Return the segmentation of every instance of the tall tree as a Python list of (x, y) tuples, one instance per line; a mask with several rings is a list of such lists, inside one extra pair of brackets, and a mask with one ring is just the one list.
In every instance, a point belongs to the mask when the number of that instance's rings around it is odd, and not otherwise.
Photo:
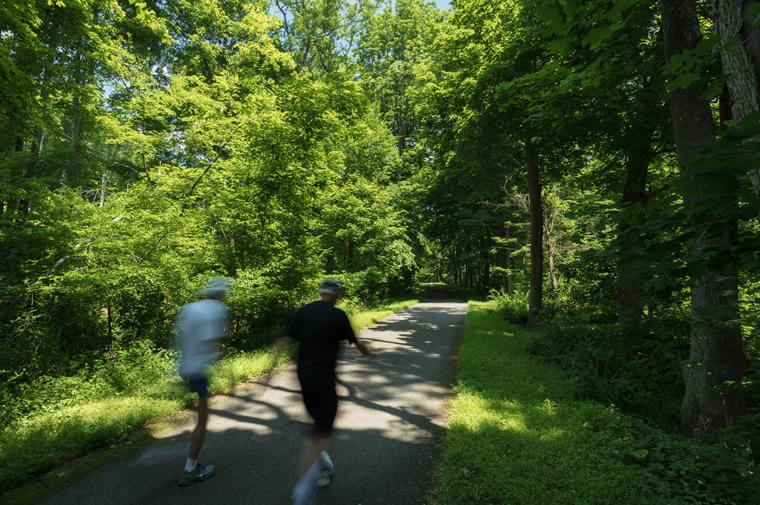
[[(541, 9), (549, 31), (559, 36), (551, 45), (556, 52), (565, 57), (565, 64), (574, 68), (570, 78), (584, 86), (586, 96), (590, 97), (581, 113), (593, 119), (579, 141), (593, 146), (595, 156), (623, 166), (625, 172), (618, 177), (619, 170), (611, 166), (608, 171), (615, 174), (606, 190), (619, 193), (624, 215), (646, 206), (649, 196), (646, 190), (650, 165), (659, 156), (671, 149), (666, 99), (661, 73), (661, 43), (655, 30), (656, 2), (588, 2), (563, 5), (555, 1), (542, 2)], [(637, 328), (642, 314), (640, 295), (641, 276), (631, 267), (637, 258), (639, 223), (629, 219), (621, 219), (618, 229), (619, 253), (617, 260), (617, 283), (616, 298), (619, 322), (626, 324), (629, 330)]]
[(565, 79), (570, 73), (548, 50), (543, 24), (533, 3), (516, 1), (485, 2), (473, 1), (458, 1), (438, 42), (441, 65), (439, 75), (428, 77), (437, 81), (426, 84), (425, 92), (442, 104), (431, 115), (429, 127), (433, 137), (439, 139), (435, 150), (442, 166), (455, 167), (479, 174), (479, 185), (489, 180), (493, 190), (499, 188), (508, 175), (523, 188), (521, 192), (529, 194), (531, 233), (531, 274), (529, 324), (535, 324), (543, 301), (544, 261), (544, 236), (542, 190), (544, 185), (575, 170), (581, 159), (575, 132), (579, 130), (577, 105), (585, 101), (577, 86)]
[(317, 74), (334, 72), (349, 65), (358, 42), (359, 22), (373, 7), (372, 0), (361, 0), (354, 2), (346, 0), (271, 0), (271, 10), (282, 19), (281, 32), (281, 39), (284, 49), (292, 54), (297, 64)]
[(439, 32), (442, 15), (432, 2), (424, 0), (400, 0), (393, 2), (387, 1), (378, 2), (379, 11), (365, 19), (357, 50), (357, 55), (362, 81), (368, 92), (379, 103), (380, 108), (397, 140), (397, 149), (403, 163), (398, 166), (396, 177), (397, 181), (409, 176), (413, 158), (413, 152), (407, 153), (418, 143), (417, 126), (414, 110), (413, 99), (410, 95), (420, 72), (420, 67), (428, 64), (430, 50)]
[[(683, 368), (686, 390), (681, 408), (679, 428), (685, 434), (701, 437), (721, 427), (734, 425), (745, 408), (743, 394), (737, 388), (721, 389), (727, 381), (740, 381), (743, 374), (743, 358), (742, 339), (738, 328), (727, 323), (736, 319), (737, 299), (736, 267), (732, 259), (720, 261), (720, 256), (731, 249), (735, 241), (735, 231), (721, 223), (695, 220), (692, 224), (693, 250), (705, 264), (703, 273), (695, 275), (691, 282), (691, 315), (692, 331), (689, 357)], [(702, 94), (703, 90), (696, 87), (678, 88), (673, 85), (670, 94), (673, 127), (679, 164), (683, 172), (700, 169), (689, 165), (700, 147), (714, 139), (715, 131), (710, 104)], [(687, 0), (661, 0), (663, 30), (666, 61), (696, 48), (702, 37), (695, 2)], [(712, 198), (707, 192), (692, 194), (686, 202), (692, 209), (703, 199)]]

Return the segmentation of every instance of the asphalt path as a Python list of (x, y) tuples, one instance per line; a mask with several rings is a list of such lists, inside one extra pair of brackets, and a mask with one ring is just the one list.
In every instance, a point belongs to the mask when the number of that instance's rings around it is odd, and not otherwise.
[[(426, 502), (435, 465), (440, 459), (447, 404), (450, 398), (456, 350), (466, 314), (466, 303), (439, 291), (435, 297), (393, 315), (357, 335), (377, 351), (378, 357), (362, 357), (354, 347), (342, 349), (337, 369), (340, 404), (330, 453), (336, 467), (331, 485), (319, 491), (318, 505), (418, 505)], [(47, 497), (42, 503), (53, 505), (220, 504), (289, 505), (297, 459), (310, 430), (309, 418), (303, 407), (294, 365), (290, 363), (266, 380), (238, 386), (229, 394), (212, 397), (208, 433), (199, 461), (216, 466), (216, 475), (205, 481), (181, 488), (177, 482), (187, 454), (192, 423), (187, 422), (142, 447), (137, 455), (112, 461), (96, 469), (67, 488)]]

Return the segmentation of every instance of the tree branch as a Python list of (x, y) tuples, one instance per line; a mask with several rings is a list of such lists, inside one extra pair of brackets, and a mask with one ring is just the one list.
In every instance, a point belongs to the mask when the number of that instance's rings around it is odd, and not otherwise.
[(144, 152), (140, 154), (142, 155), (143, 166), (146, 176), (149, 185), (150, 183), (151, 185), (151, 180), (149, 172), (147, 166)]
[(183, 195), (185, 197), (190, 196), (203, 177), (208, 173), (213, 164), (217, 161), (221, 154), (223, 149), (230, 143), (228, 141), (218, 148), (215, 158), (209, 162), (203, 173), (199, 176), (193, 184), (191, 188)]

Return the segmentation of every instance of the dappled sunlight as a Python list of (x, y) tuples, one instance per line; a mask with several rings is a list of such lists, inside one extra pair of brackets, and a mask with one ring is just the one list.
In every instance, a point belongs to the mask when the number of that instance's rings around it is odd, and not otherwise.
[(566, 431), (561, 421), (555, 419), (558, 407), (554, 402), (547, 400), (537, 405), (527, 405), (523, 403), (507, 400), (489, 400), (476, 393), (459, 393), (456, 398), (454, 410), (455, 414), (451, 425), (463, 428), (476, 433), (484, 430), (493, 429), (512, 431), (531, 436), (541, 440), (553, 440), (565, 435)]
[(468, 503), (553, 504), (584, 503), (585, 496), (602, 496), (592, 503), (617, 504), (644, 503), (638, 498), (628, 500), (633, 493), (643, 497), (639, 470), (623, 467), (620, 459), (610, 458), (604, 447), (608, 442), (606, 430), (616, 422), (615, 415), (601, 405), (572, 400), (572, 386), (562, 374), (530, 357), (525, 350), (528, 341), (523, 334), (507, 339), (501, 330), (486, 331), (486, 327), (498, 328), (503, 325), (498, 318), (471, 304), (460, 364), (461, 368), (449, 429), (449, 445), (443, 470), (446, 486), (439, 491), (444, 503)]
[[(339, 405), (331, 453), (340, 470), (340, 480), (322, 492), (321, 503), (372, 503), (379, 493), (372, 485), (350, 486), (349, 482), (366, 482), (366, 468), (400, 484), (393, 492), (400, 496), (396, 503), (417, 503), (433, 469), (437, 444), (445, 430), (445, 405), (451, 394), (449, 385), (454, 371), (452, 357), (457, 347), (458, 328), (464, 320), (466, 305), (445, 303), (445, 310), (430, 310), (417, 307), (387, 319), (359, 334), (379, 354), (373, 358), (361, 356), (351, 347), (342, 348), (337, 368)], [(303, 405), (293, 362), (271, 376), (264, 376), (211, 398), (206, 438), (201, 459), (217, 467), (217, 475), (203, 486), (194, 487), (194, 500), (214, 502), (221, 493), (256, 489), (256, 503), (287, 503), (295, 461), (311, 429), (311, 420)], [(176, 493), (177, 474), (185, 458), (196, 415), (192, 409), (175, 416), (166, 428), (153, 432), (151, 444), (125, 463), (141, 485), (129, 493), (113, 493), (112, 503), (185, 503), (186, 494)], [(157, 396), (138, 401), (125, 397), (101, 405), (78, 405), (60, 414), (59, 425), (73, 422), (64, 429), (82, 434), (78, 437), (86, 445), (88, 432), (98, 432), (100, 442), (104, 431), (115, 425), (114, 438), (121, 430), (119, 424), (134, 422), (137, 417), (144, 416), (143, 422), (180, 408), (188, 398), (182, 382), (174, 378), (166, 382), (179, 401), (160, 398), (161, 388), (153, 384), (146, 385)], [(211, 386), (216, 390), (226, 390), (233, 381), (246, 380), (251, 370), (265, 370), (274, 363), (270, 354), (237, 355), (215, 367)], [(60, 493), (50, 503), (81, 503), (94, 483), (89, 479)], [(97, 488), (116, 489), (122, 485), (122, 472), (99, 474)], [(40, 446), (49, 447), (57, 432), (55, 421), (46, 427), (35, 425), (32, 435), (47, 439)], [(271, 465), (286, 471), (279, 485), (272, 485)], [(85, 409), (93, 424), (83, 424), (74, 412)], [(15, 445), (4, 445), (3, 450), (14, 450)], [(397, 461), (415, 461), (412, 466)]]

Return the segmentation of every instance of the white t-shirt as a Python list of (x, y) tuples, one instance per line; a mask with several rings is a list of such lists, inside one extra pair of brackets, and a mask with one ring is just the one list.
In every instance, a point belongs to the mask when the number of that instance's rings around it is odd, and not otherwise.
[(219, 359), (217, 341), (229, 334), (229, 309), (220, 301), (213, 299), (204, 299), (183, 306), (176, 315), (175, 326), (178, 335), (181, 355), (179, 374), (183, 377), (202, 377), (206, 375), (206, 367)]

